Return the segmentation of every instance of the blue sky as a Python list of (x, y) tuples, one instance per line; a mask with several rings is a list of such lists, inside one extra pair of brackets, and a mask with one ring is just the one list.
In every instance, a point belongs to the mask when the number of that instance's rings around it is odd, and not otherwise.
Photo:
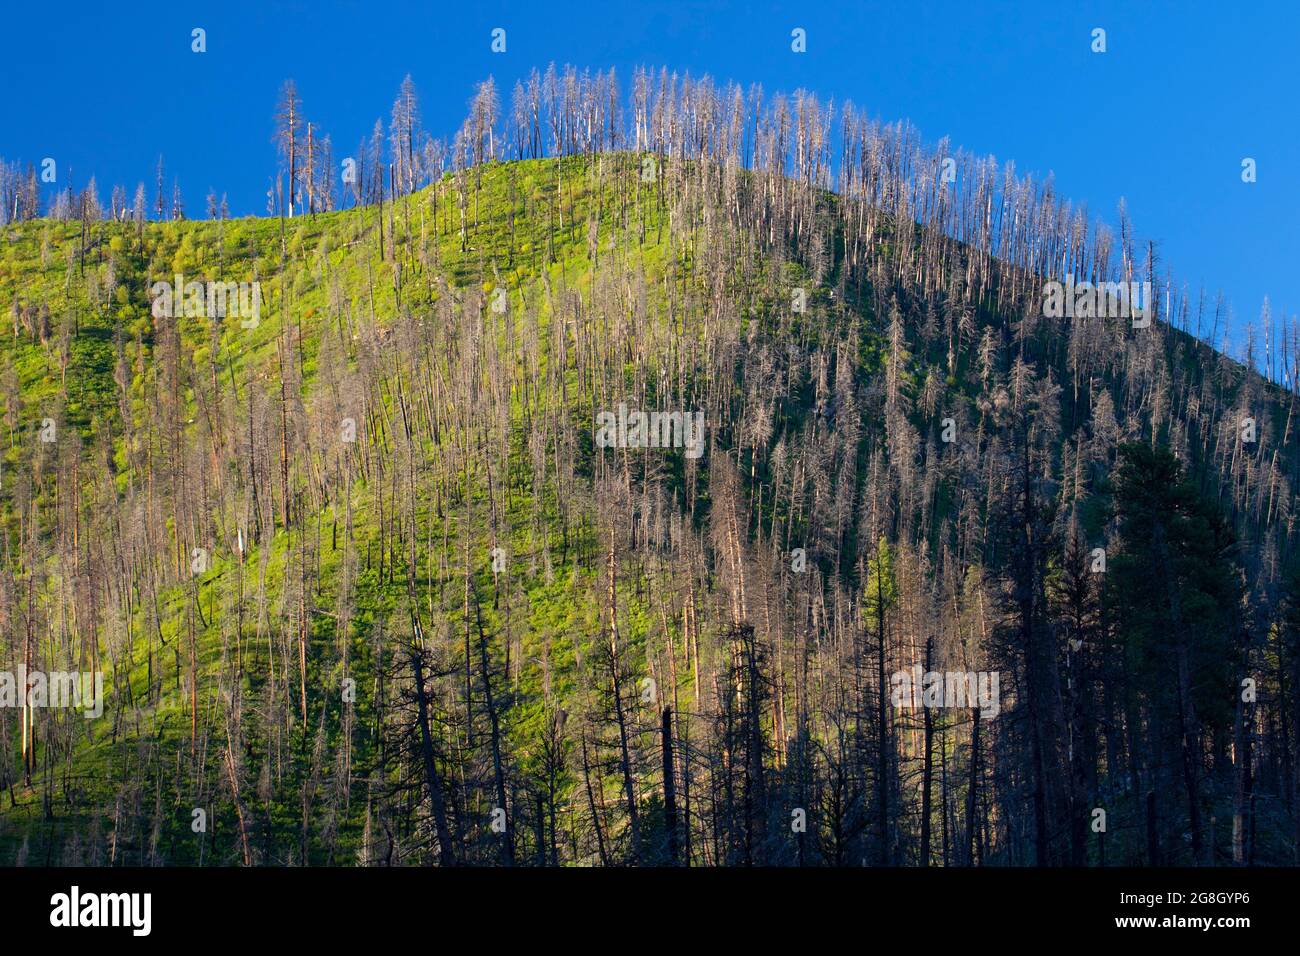
[[(190, 215), (200, 215), (209, 187), (228, 194), (233, 214), (262, 213), (275, 159), (271, 117), (282, 80), (295, 78), (308, 115), (332, 135), (337, 156), (347, 155), (378, 117), (386, 122), (401, 78), (411, 72), (420, 94), (426, 129), (445, 137), (457, 128), (475, 83), (491, 73), (506, 94), (516, 79), (551, 62), (617, 69), (625, 83), (636, 65), (659, 66), (788, 92), (802, 86), (838, 103), (846, 99), (883, 120), (910, 119), (930, 143), (948, 135), (954, 146), (1016, 162), (1017, 170), (1055, 174), (1058, 190), (1110, 222), (1123, 196), (1140, 236), (1157, 239), (1164, 263), (1191, 287), (1224, 291), (1234, 310), (1234, 346), (1268, 295), (1275, 318), (1300, 313), (1300, 57), (1300, 4), (1285, 0), (1243, 3), (934, 2), (854, 3), (827, 10), (814, 4), (648, 3), (383, 3), (376, 2), (15, 4), (6, 12), (7, 51), (0, 59), (0, 83), (7, 92), (0, 116), (0, 156), (35, 161), (50, 155), (78, 186), (93, 172), (105, 199), (112, 183), (150, 182), (159, 152), (181, 185)], [(808, 53), (791, 53), (790, 30), (807, 30)], [(490, 52), (492, 28), (507, 29), (507, 53)], [(207, 30), (207, 53), (190, 52), (190, 30)], [(1241, 183), (1242, 158), (1257, 160), (1258, 182)], [(1089, 50), (1094, 26), (1107, 30), (1107, 53)]]

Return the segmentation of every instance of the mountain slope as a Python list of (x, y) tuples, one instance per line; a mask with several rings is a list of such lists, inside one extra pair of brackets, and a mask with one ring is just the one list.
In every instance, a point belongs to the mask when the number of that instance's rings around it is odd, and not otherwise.
[[(7, 862), (153, 864), (1098, 863), (1294, 862), (1297, 657), (1286, 573), (1292, 556), (1293, 397), (1166, 323), (1043, 318), (1041, 264), (1011, 261), (886, 189), (887, 171), (830, 194), (820, 173), (788, 175), (664, 151), (655, 156), (616, 152), (476, 165), (378, 205), (280, 220), (142, 223), (34, 220), (4, 228), (0, 292), (14, 307), (0, 347), (6, 441), (0, 494), (3, 667), (105, 672), (104, 716), (37, 707), (34, 748), (22, 742), (21, 708), (0, 711), (0, 858)], [(150, 287), (173, 278), (260, 284), (259, 316), (153, 315)], [(702, 448), (604, 447), (598, 416), (621, 409), (703, 415)], [(914, 669), (999, 676), (994, 707), (900, 707), (892, 692)]]

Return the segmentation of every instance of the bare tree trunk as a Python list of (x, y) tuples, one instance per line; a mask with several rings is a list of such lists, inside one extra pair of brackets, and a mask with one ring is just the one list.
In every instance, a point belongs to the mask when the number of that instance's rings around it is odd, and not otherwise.
[(972, 724), (970, 770), (966, 814), (966, 830), (967, 844), (966, 863), (971, 866), (975, 865), (976, 853), (976, 807), (979, 788), (980, 728), (981, 711), (978, 707), (972, 709)]
[(639, 825), (635, 789), (632, 776), (629, 741), (623, 702), (619, 657), (619, 634), (617, 614), (617, 570), (614, 531), (610, 530), (609, 572), (609, 584), (608, 591), (610, 614), (609, 645), (610, 664), (615, 714), (619, 732), (620, 754), (620, 766), (627, 805), (633, 858), (638, 858), (640, 849)]
[[(921, 848), (920, 867), (928, 867), (930, 862), (931, 846), (931, 815), (932, 769), (933, 765), (932, 746), (933, 725), (932, 708), (924, 707), (923, 712), (924, 725), (921, 823)], [(930, 672), (932, 661), (933, 637), (929, 637), (926, 644), (925, 671)]]
[(456, 866), (452, 838), (448, 825), (441, 777), (436, 766), (428, 713), (428, 701), (425, 689), (423, 665), (420, 649), (413, 646), (409, 655), (414, 677), (417, 706), (417, 715), (421, 736), (421, 750), (431, 812), (433, 816), (439, 844), (439, 861), (442, 866)]
[(594, 830), (596, 836), (599, 856), (602, 866), (608, 866), (609, 862), (605, 847), (601, 817), (596, 806), (590, 773), (590, 765), (588, 757), (586, 730), (584, 729), (581, 742), (584, 783)]
[(486, 637), (483, 627), (480, 607), (474, 594), (475, 611), (479, 638), (479, 651), (482, 681), (485, 694), (485, 705), (488, 712), (497, 804), (505, 816), (505, 826), (501, 842), (502, 860), (505, 866), (513, 866), (515, 861), (513, 839), (513, 823), (507, 802), (500, 736), (499, 717), (492, 693), (489, 668)]
[(661, 731), (664, 789), (665, 823), (669, 861), (671, 865), (677, 865), (678, 859), (676, 789), (675, 785), (672, 730), (672, 707), (664, 706), (662, 714), (662, 727)]

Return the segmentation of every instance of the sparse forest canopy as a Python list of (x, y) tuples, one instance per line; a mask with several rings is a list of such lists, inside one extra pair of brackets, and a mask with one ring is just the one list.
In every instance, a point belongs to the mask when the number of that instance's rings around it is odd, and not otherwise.
[[(550, 67), (504, 95), (486, 80), (449, 142), (425, 131), (412, 79), (352, 155), (339, 156), (291, 80), (269, 110), (267, 218), (233, 219), (215, 189), (194, 221), (160, 159), (146, 186), (100, 201), (94, 179), (44, 200), (35, 167), (0, 161), (0, 465), (0, 863), (466, 865), (1292, 865), (1300, 852), (1300, 576), (1295, 525), (1297, 334), (1264, 320), (1263, 357), (1250, 341), (1244, 364), (1216, 352), (1223, 310), (1181, 290), (1123, 215), (1113, 233), (1036, 181), (803, 92), (779, 96), (661, 72), (630, 77)], [(1044, 316), (1043, 283), (1064, 277), (1152, 285), (1153, 322)], [(597, 438), (624, 407), (703, 429), (699, 447)], [(31, 674), (103, 673), (102, 716), (26, 693)], [(257, 289), (258, 308), (158, 308), (156, 282)]]

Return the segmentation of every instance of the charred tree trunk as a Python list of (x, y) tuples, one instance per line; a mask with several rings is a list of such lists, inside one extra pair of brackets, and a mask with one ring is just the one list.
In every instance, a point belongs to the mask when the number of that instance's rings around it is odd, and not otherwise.
[(667, 840), (667, 849), (670, 865), (677, 865), (678, 857), (676, 789), (675, 783), (672, 728), (672, 708), (665, 705), (662, 714), (661, 738), (662, 742), (665, 829)]
[(453, 843), (448, 824), (441, 778), (436, 765), (428, 712), (428, 700), (425, 690), (423, 664), (420, 651), (413, 646), (410, 657), (415, 684), (417, 715), (421, 737), (421, 752), (431, 812), (433, 816), (439, 844), (439, 861), (442, 866), (454, 866), (456, 862), (453, 852)]

